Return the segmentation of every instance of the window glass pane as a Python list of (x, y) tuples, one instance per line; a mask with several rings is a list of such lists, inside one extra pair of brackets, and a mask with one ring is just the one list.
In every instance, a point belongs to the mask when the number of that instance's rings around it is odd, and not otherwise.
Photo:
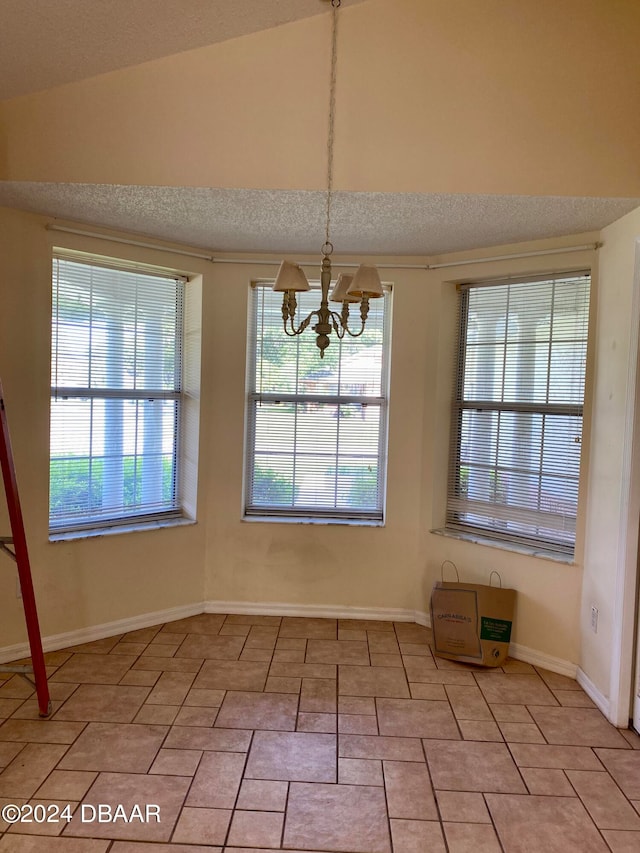
[(174, 280), (55, 258), (53, 288), (50, 516), (51, 529), (60, 530), (129, 520), (133, 517), (177, 512), (177, 453), (180, 398), (182, 316), (182, 283)]
[(539, 471), (541, 458), (539, 449), (541, 444), (542, 435), (543, 417), (524, 413), (515, 413), (506, 411), (499, 414), (498, 464), (504, 469), (509, 467), (526, 471)]
[(580, 280), (557, 282), (554, 295), (553, 330), (553, 341), (559, 341), (566, 340), (581, 341), (586, 338), (588, 323), (590, 278), (586, 276)]
[(472, 337), (470, 332), (470, 338), (467, 345), (464, 367), (464, 400), (502, 400), (504, 377), (504, 357), (505, 349), (504, 344), (500, 344), (485, 342), (477, 343)]
[(300, 508), (307, 507), (330, 510), (336, 506), (335, 455), (309, 454), (299, 454), (296, 459), (295, 479), (296, 491), (296, 506)]
[(256, 452), (252, 485), (253, 505), (261, 507), (275, 506), (280, 507), (289, 507), (294, 505), (295, 498), (293, 481), (294, 477), (294, 462), (293, 455), (283, 456)]
[(582, 404), (584, 399), (587, 341), (581, 340), (572, 342), (567, 340), (559, 342), (553, 342), (549, 367), (549, 382), (548, 401), (552, 403), (567, 403)]
[[(507, 316), (508, 290), (505, 288), (487, 288), (485, 293), (479, 288), (468, 291), (468, 318), (469, 338), (480, 344), (485, 343), (492, 344), (496, 339), (496, 325), (500, 319)], [(503, 332), (499, 337), (503, 337)]]
[(338, 406), (326, 403), (309, 403), (296, 406), (297, 414), (295, 452), (299, 457), (310, 454), (329, 454), (334, 457), (338, 444), (338, 419), (339, 411)]
[(343, 508), (350, 509), (360, 507), (373, 510), (377, 507), (379, 498), (378, 493), (379, 484), (378, 477), (378, 459), (372, 457), (368, 460), (361, 455), (351, 457), (341, 455), (338, 460), (337, 481), (336, 485), (338, 505)]
[(464, 378), (458, 390), (451, 455), (447, 518), (450, 525), (474, 528), (522, 542), (534, 541), (571, 551), (575, 541), (586, 361), (589, 293), (589, 276), (579, 275), (549, 280), (470, 287), (461, 302), (461, 330), (459, 375)]
[(459, 456), (461, 464), (470, 464), (481, 465), (490, 464), (497, 456), (497, 442), (498, 414), (494, 412), (464, 410), (462, 413), (460, 447)]
[(175, 453), (176, 403), (172, 401), (81, 400), (74, 398), (51, 401), (51, 448), (50, 507), (52, 523), (69, 519), (110, 518), (172, 508), (175, 504)]
[(511, 402), (545, 402), (547, 395), (548, 342), (522, 341), (517, 343), (510, 342), (506, 345), (504, 384), (501, 400)]
[(56, 387), (75, 387), (173, 390), (178, 382), (176, 345), (180, 345), (176, 324), (182, 288), (179, 282), (131, 272), (102, 268), (56, 259), (54, 266), (53, 335), (52, 384)]
[(544, 432), (541, 456), (541, 467), (543, 473), (559, 475), (568, 480), (578, 480), (580, 464), (582, 424), (582, 417), (574, 416), (546, 415), (544, 419)]
[(296, 431), (297, 410), (295, 403), (269, 403), (259, 402), (255, 408), (255, 454), (273, 455), (285, 452), (293, 456)]
[[(247, 488), (247, 513), (269, 510), (305, 515), (382, 518), (386, 419), (386, 380), (388, 356), (388, 327), (386, 306), (389, 296), (371, 301), (366, 330), (360, 338), (339, 340), (332, 334), (331, 343), (321, 360), (312, 329), (296, 337), (287, 337), (282, 329), (281, 295), (261, 286), (253, 288), (253, 319), (249, 334), (255, 337), (249, 369)], [(302, 315), (319, 307), (319, 290), (297, 295)], [(357, 331), (360, 327), (359, 309), (356, 305), (351, 322)]]

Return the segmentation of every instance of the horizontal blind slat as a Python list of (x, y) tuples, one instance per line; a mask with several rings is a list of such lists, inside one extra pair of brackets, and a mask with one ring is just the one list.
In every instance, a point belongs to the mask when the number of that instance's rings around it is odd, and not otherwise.
[(571, 551), (575, 542), (589, 309), (589, 276), (582, 273), (524, 281), (465, 286), (460, 295), (460, 331), (447, 502), (447, 525), (460, 529), (484, 530), (486, 534), (523, 542), (536, 542)]
[[(248, 354), (246, 513), (250, 515), (282, 515), (298, 517), (381, 519), (384, 501), (387, 361), (383, 354), (388, 344), (388, 298), (372, 301), (366, 330), (361, 338), (338, 341), (333, 335), (324, 359), (320, 360), (312, 330), (297, 337), (287, 337), (282, 329), (281, 295), (263, 286), (251, 290)], [(298, 295), (299, 317), (319, 307), (319, 289)]]
[(69, 530), (179, 512), (177, 454), (180, 424), (181, 376), (182, 281), (170, 278), (54, 258), (53, 301), (50, 505), (51, 530)]

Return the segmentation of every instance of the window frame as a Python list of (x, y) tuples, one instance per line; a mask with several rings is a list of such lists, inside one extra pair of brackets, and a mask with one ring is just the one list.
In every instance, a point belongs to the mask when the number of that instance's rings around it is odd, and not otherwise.
[[(576, 552), (580, 513), (580, 497), (583, 489), (585, 450), (585, 412), (589, 391), (588, 387), (591, 315), (593, 304), (593, 272), (589, 269), (580, 268), (556, 273), (523, 275), (457, 284), (459, 293), (457, 321), (458, 337), (454, 353), (455, 369), (450, 435), (446, 504), (445, 509), (445, 526), (441, 533), (510, 549), (534, 553), (563, 561), (573, 561)], [(463, 411), (509, 412), (545, 416), (563, 416), (580, 418), (580, 447), (577, 480), (577, 501), (573, 540), (567, 544), (540, 536), (532, 536), (510, 532), (504, 532), (479, 524), (472, 524), (459, 519), (465, 510), (460, 488), (460, 470), (464, 463), (461, 457)], [(469, 294), (474, 288), (497, 287), (508, 285), (565, 281), (574, 279), (578, 282), (587, 278), (586, 322), (584, 336), (581, 340), (585, 348), (584, 368), (582, 374), (583, 393), (582, 402), (515, 402), (464, 398), (464, 375), (468, 342)], [(517, 522), (519, 513), (517, 509), (509, 520)], [(541, 479), (544, 473), (541, 467), (538, 473)], [(495, 515), (493, 521), (500, 521), (500, 515)], [(542, 449), (542, 441), (534, 446)], [(550, 337), (550, 347), (555, 338)]]
[[(382, 357), (379, 396), (346, 394), (304, 394), (272, 392), (261, 392), (254, 381), (258, 373), (257, 357), (260, 323), (257, 317), (259, 289), (272, 289), (273, 280), (258, 279), (250, 282), (248, 307), (245, 411), (245, 442), (242, 499), (242, 520), (253, 521), (384, 526), (386, 513), (386, 489), (388, 458), (389, 393), (391, 348), (392, 297), (393, 286), (383, 282), (384, 298)], [(375, 510), (352, 510), (305, 506), (298, 509), (292, 506), (251, 504), (255, 452), (256, 420), (257, 406), (262, 402), (319, 405), (376, 405), (380, 409), (377, 460), (379, 474), (377, 485), (378, 505)], [(310, 281), (310, 290), (320, 298), (320, 281)], [(352, 323), (358, 328), (360, 320), (356, 310), (352, 310)], [(333, 334), (330, 346), (335, 347), (341, 343)], [(314, 335), (309, 328), (301, 335)], [(318, 352), (318, 365), (323, 366)], [(281, 294), (276, 294), (276, 299), (281, 300)], [(287, 340), (296, 341), (290, 336)]]
[[(172, 488), (172, 506), (165, 509), (127, 512), (99, 517), (68, 516), (56, 522), (52, 517), (50, 506), (48, 515), (49, 537), (51, 541), (82, 536), (100, 535), (106, 533), (183, 523), (193, 520), (184, 508), (184, 490), (182, 469), (184, 437), (182, 427), (183, 416), (185, 363), (184, 358), (186, 329), (185, 322), (188, 276), (165, 268), (65, 249), (55, 248), (52, 257), (51, 376), (50, 403), (52, 415), (54, 403), (61, 399), (98, 401), (119, 400), (123, 402), (171, 401), (175, 404), (173, 413)], [(61, 261), (82, 265), (104, 272), (109, 271), (129, 273), (176, 282), (177, 288), (175, 306), (175, 351), (174, 386), (171, 390), (155, 387), (132, 388), (96, 387), (90, 385), (68, 386), (56, 385), (57, 347), (59, 325), (56, 307), (59, 296), (56, 281), (56, 263)], [(49, 488), (51, 492), (51, 463), (54, 458), (50, 448), (49, 457), (50, 463)], [(191, 493), (194, 489), (190, 483), (187, 488)], [(50, 442), (53, 436), (51, 419)]]

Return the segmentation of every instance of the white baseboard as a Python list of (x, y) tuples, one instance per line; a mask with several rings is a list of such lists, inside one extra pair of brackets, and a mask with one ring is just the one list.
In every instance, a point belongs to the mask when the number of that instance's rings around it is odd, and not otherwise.
[(577, 682), (605, 716), (610, 719), (611, 706), (610, 701), (595, 685), (579, 666), (578, 666), (576, 677)]
[(408, 609), (390, 608), (370, 608), (336, 605), (317, 605), (295, 604), (280, 602), (258, 602), (210, 600), (204, 603), (204, 612), (211, 613), (246, 614), (285, 616), (313, 618), (323, 618), (410, 622), (426, 625), (428, 617), (425, 613)]
[[(202, 603), (184, 605), (150, 613), (143, 614), (90, 627), (43, 637), (42, 643), (44, 652), (53, 651), (144, 628), (202, 613), (204, 608)], [(4, 663), (17, 660), (30, 655), (29, 646), (27, 642), (0, 648), (0, 663)]]
[[(46, 637), (42, 641), (44, 651), (53, 651), (203, 613), (245, 614), (385, 621), (411, 622), (430, 627), (430, 615), (424, 611), (396, 608), (368, 608), (337, 605), (310, 605), (279, 602), (256, 602), (211, 600), (206, 602), (180, 606)], [(578, 680), (585, 691), (606, 716), (609, 709), (609, 703), (575, 664), (512, 642), (509, 655), (520, 660)], [(26, 657), (30, 654), (28, 644), (24, 643), (0, 648), (0, 664)]]
[[(543, 668), (555, 673), (560, 674), (573, 679), (576, 679), (578, 669), (577, 665), (567, 660), (555, 657), (523, 645), (511, 642), (509, 649), (509, 657), (536, 666)], [(421, 623), (431, 628), (430, 614), (422, 613), (423, 619)]]
[(578, 668), (576, 664), (564, 659), (558, 658), (520, 644), (515, 643), (511, 643), (509, 653), (510, 657), (545, 669), (555, 673), (563, 675), (569, 678), (576, 679), (576, 676)]

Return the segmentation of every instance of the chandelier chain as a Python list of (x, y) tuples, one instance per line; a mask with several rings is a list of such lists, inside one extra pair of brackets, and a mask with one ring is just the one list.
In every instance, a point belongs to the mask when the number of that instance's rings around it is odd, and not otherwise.
[(325, 243), (323, 247), (323, 254), (330, 254), (333, 249), (330, 238), (333, 186), (334, 125), (337, 57), (338, 8), (341, 4), (341, 0), (331, 0), (332, 10), (332, 35), (330, 72), (328, 128), (327, 143), (327, 183), (326, 206), (326, 220)]
[[(332, 269), (331, 256), (334, 247), (331, 241), (331, 216), (332, 212), (337, 62), (338, 16), (341, 0), (330, 0), (332, 9), (330, 73), (329, 86), (327, 134), (327, 153), (326, 222), (325, 241), (321, 249), (322, 257), (320, 281), (321, 299), (319, 308), (310, 312), (298, 325), (296, 320), (297, 306), (296, 293), (310, 290), (308, 281), (299, 264), (282, 261), (273, 289), (283, 293), (282, 316), (284, 331), (287, 336), (294, 337), (303, 333), (313, 322), (312, 329), (316, 336), (316, 345), (322, 358), (333, 334), (341, 341), (347, 333), (350, 337), (358, 338), (363, 334), (369, 311), (369, 299), (384, 296), (377, 268), (361, 264), (354, 275), (339, 275), (330, 297), (332, 281)], [(360, 329), (356, 332), (350, 327), (349, 302), (360, 302)], [(330, 308), (330, 301), (343, 303), (340, 313)]]

